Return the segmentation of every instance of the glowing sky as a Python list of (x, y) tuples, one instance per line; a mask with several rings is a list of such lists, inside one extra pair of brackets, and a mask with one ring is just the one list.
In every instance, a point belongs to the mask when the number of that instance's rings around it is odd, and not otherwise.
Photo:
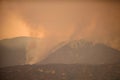
[(38, 37), (42, 39), (43, 39), (44, 46), (46, 46), (43, 50), (47, 49), (50, 47), (52, 47), (60, 42), (67, 40), (81, 39), (82, 38), (96, 42), (107, 44), (107, 45), (120, 50), (120, 2), (98, 1), (89, 1), (67, 2), (69, 1), (63, 2), (65, 1), (57, 2), (52, 1), (50, 2), (45, 1), (41, 2), (37, 1), (13, 1), (9, 2), (5, 1), (7, 2), (1, 2), (2, 5), (0, 6), (1, 10), (0, 15), (1, 19), (0, 20), (0, 39), (10, 38), (22, 36)]

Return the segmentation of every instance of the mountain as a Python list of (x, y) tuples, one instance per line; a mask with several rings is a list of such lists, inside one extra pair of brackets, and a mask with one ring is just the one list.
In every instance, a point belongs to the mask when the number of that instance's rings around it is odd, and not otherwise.
[(62, 47), (59, 47), (59, 46), (55, 48), (55, 51), (54, 49), (50, 52), (51, 54), (47, 56), (47, 58), (40, 62), (38, 63), (41, 64), (107, 64), (120, 63), (120, 51), (117, 50), (107, 46), (106, 45), (97, 43), (95, 44), (91, 42), (83, 40), (76, 40), (68, 42), (67, 43), (65, 42), (64, 46), (62, 42), (62, 46), (60, 45)]
[(6, 39), (0, 40), (0, 67), (12, 66), (17, 65), (24, 65), (26, 61), (26, 48), (28, 44), (29, 41), (32, 40), (36, 40), (36, 38), (26, 37), (15, 37), (17, 38)]
[[(73, 41), (67, 42), (62, 42), (62, 43), (58, 45), (50, 51), (51, 54), (45, 59), (38, 64), (30, 65), (17, 65), (6, 67), (0, 68), (0, 80), (120, 80), (120, 59), (120, 52), (117, 50), (109, 47), (103, 44), (94, 44), (91, 42), (86, 41), (82, 40), (77, 40)], [(20, 44), (18, 49), (20, 49), (20, 46), (25, 48), (27, 41), (31, 40), (31, 38), (17, 38), (17, 39), (21, 41), (21, 39), (22, 39), (25, 44)], [(13, 54), (11, 58), (13, 58), (15, 57)], [(19, 61), (17, 58), (16, 62)], [(16, 38), (13, 40), (15, 40), (14, 43), (16, 40)], [(14, 47), (9, 47), (12, 48), (16, 48)], [(6, 47), (5, 49), (7, 50)], [(18, 53), (17, 56), (18, 58)], [(22, 58), (21, 59), (22, 61)], [(23, 62), (24, 64), (24, 61)], [(96, 65), (93, 65), (94, 64)]]

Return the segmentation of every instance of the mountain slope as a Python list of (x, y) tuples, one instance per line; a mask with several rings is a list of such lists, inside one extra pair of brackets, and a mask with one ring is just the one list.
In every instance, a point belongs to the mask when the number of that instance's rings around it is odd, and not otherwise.
[(47, 58), (40, 62), (40, 64), (60, 64), (58, 63), (65, 64), (78, 64), (76, 63), (81, 64), (107, 64), (116, 63), (120, 63), (120, 53), (119, 51), (109, 47), (103, 44), (93, 44), (92, 42), (88, 42), (83, 40), (75, 40), (77, 41), (72, 41), (66, 44), (55, 51), (51, 52), (51, 53)]
[(17, 65), (21, 65), (25, 64), (26, 60), (26, 48), (28, 44), (29, 41), (32, 40), (38, 40), (36, 38), (26, 37), (15, 37), (17, 38), (6, 39), (0, 40), (0, 67), (12, 66)]

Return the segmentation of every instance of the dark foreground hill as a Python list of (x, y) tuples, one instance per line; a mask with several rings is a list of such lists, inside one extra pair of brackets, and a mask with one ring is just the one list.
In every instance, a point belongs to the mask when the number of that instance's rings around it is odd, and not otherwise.
[(76, 41), (71, 41), (67, 43), (63, 43), (62, 46), (60, 45), (54, 49), (52, 49), (54, 50), (50, 52), (51, 54), (46, 57), (48, 58), (46, 58), (38, 64), (109, 64), (120, 63), (120, 51), (117, 50), (103, 44), (97, 44), (99, 43), (94, 44), (94, 43), (83, 40), (74, 40)]
[(50, 64), (46, 65), (32, 65), (16, 66), (12, 67), (0, 68), (0, 80), (120, 80), (120, 64), (115, 64), (99, 65), (89, 65), (73, 64)]

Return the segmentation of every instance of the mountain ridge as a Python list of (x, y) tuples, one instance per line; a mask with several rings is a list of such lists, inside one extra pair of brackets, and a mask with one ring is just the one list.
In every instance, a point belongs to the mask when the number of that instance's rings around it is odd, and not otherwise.
[(0, 64), (1, 62), (0, 67), (12, 66), (19, 65), (24, 65), (26, 61), (26, 49), (30, 40), (37, 40), (38, 38), (27, 37), (21, 36), (23, 37), (18, 37), (6, 39), (0, 40)]
[(85, 64), (102, 64), (117, 63), (115, 62), (119, 63), (120, 62), (119, 58), (120, 60), (120, 51), (112, 48), (103, 44), (99, 43), (98, 45), (98, 43), (94, 44), (93, 42), (89, 42), (84, 40), (74, 40), (76, 41), (71, 41), (67, 43), (61, 47), (59, 48), (55, 51), (51, 51), (51, 54), (47, 56), (47, 58), (40, 62), (38, 63), (41, 64), (58, 64), (56, 63), (68, 64), (72, 63), (72, 64), (76, 63)]

